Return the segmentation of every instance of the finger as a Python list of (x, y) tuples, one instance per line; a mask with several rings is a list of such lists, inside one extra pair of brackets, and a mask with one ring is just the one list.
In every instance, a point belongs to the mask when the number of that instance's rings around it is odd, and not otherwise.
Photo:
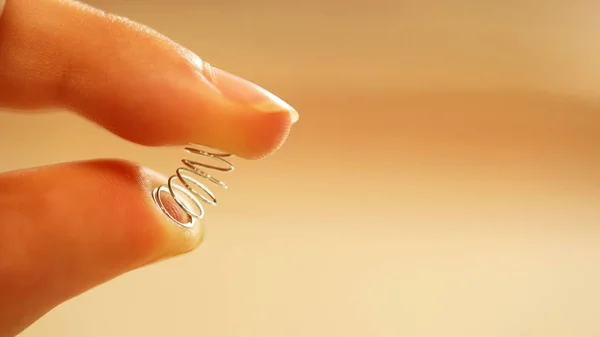
[(125, 139), (145, 145), (175, 145), (193, 142), (251, 158), (269, 154), (280, 146), (287, 136), (291, 124), (297, 120), (298, 114), (292, 107), (267, 91), (243, 79), (211, 66), (190, 51), (145, 26), (114, 15), (105, 13), (78, 2), (63, 0), (7, 0), (0, 21), (0, 106), (17, 109), (68, 108), (101, 125)]
[[(202, 239), (201, 227), (186, 228), (175, 224), (152, 202), (151, 193), (153, 188), (165, 182), (163, 178), (148, 170), (128, 162), (108, 160), (92, 161), (57, 165), (3, 174), (0, 178), (0, 336), (14, 335), (32, 323), (58, 304), (114, 277), (152, 262), (186, 252), (196, 247)], [(176, 209), (173, 199), (165, 198), (170, 210)], [(183, 220), (185, 212), (173, 214)]]

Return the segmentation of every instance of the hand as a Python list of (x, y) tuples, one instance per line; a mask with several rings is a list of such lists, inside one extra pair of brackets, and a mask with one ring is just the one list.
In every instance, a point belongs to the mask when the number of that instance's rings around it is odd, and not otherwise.
[[(189, 51), (146, 27), (69, 0), (0, 0), (0, 107), (21, 111), (29, 111), (47, 108), (64, 108), (75, 112), (127, 140), (147, 146), (182, 145), (192, 142), (216, 148), (247, 158), (260, 158), (276, 150), (285, 141), (291, 125), (299, 118), (297, 112), (284, 102), (249, 82), (211, 66)], [(156, 261), (190, 251), (200, 243), (202, 235), (196, 228), (186, 229), (169, 220), (151, 200), (151, 190), (165, 182), (163, 177), (134, 163), (114, 160), (96, 160), (63, 164), (0, 174), (0, 337), (14, 336), (62, 302), (124, 273)]]

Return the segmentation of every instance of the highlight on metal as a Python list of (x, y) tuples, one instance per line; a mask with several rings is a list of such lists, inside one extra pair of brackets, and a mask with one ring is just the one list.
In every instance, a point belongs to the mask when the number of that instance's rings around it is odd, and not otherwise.
[[(213, 152), (192, 147), (186, 147), (185, 151), (192, 154), (200, 156), (207, 161), (216, 163), (213, 165), (194, 160), (186, 159), (182, 159), (183, 167), (179, 167), (172, 176), (168, 179), (167, 183), (154, 189), (152, 195), (154, 201), (168, 217), (179, 225), (190, 228), (205, 216), (205, 208), (203, 204), (217, 206), (217, 198), (210, 188), (200, 181), (199, 179), (210, 182), (222, 188), (227, 189), (227, 185), (204, 170), (208, 169), (223, 172), (230, 172), (234, 170), (234, 167), (226, 158), (231, 156), (231, 154)], [(175, 218), (166, 208), (160, 193), (168, 193), (182, 210), (191, 217), (188, 222), (183, 222)]]

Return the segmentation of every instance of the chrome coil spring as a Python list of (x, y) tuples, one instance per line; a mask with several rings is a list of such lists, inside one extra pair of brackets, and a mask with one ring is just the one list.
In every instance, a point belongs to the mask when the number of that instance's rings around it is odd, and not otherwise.
[[(203, 170), (208, 169), (224, 172), (230, 172), (234, 170), (234, 166), (224, 158), (230, 157), (231, 154), (218, 153), (206, 151), (193, 147), (186, 147), (185, 151), (189, 153), (201, 156), (221, 165), (212, 165), (198, 161), (187, 159), (182, 159), (183, 167), (179, 167), (174, 174), (168, 179), (167, 184), (155, 188), (152, 194), (154, 201), (169, 218), (182, 226), (190, 228), (194, 226), (198, 220), (204, 219), (205, 210), (203, 203), (213, 206), (217, 206), (217, 200), (215, 195), (207, 186), (196, 178), (201, 178), (208, 181), (226, 190), (228, 185)], [(190, 220), (186, 222), (180, 221), (166, 209), (161, 196), (163, 192), (169, 194), (183, 211), (190, 216)], [(186, 203), (183, 196), (193, 203), (193, 206)]]

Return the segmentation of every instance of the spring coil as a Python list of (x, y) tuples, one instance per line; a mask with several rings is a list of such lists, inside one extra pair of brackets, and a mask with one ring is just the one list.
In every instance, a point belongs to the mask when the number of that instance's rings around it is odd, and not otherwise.
[[(184, 150), (189, 153), (201, 156), (220, 163), (221, 166), (212, 165), (188, 159), (182, 159), (183, 167), (179, 167), (175, 172), (168, 180), (166, 184), (155, 188), (152, 194), (154, 201), (168, 217), (180, 225), (189, 228), (193, 227), (197, 221), (203, 219), (205, 214), (205, 210), (203, 203), (213, 206), (217, 206), (217, 199), (213, 192), (204, 184), (194, 177), (202, 178), (211, 182), (226, 190), (228, 185), (203, 170), (210, 169), (225, 172), (230, 172), (234, 170), (234, 166), (224, 158), (230, 157), (232, 154), (210, 152), (193, 147), (186, 147)], [(189, 222), (183, 222), (175, 218), (166, 208), (161, 197), (162, 192), (168, 193), (183, 211), (190, 216)], [(193, 202), (198, 211), (193, 210), (178, 193), (185, 195), (189, 200)], [(181, 185), (175, 184), (176, 179)], [(200, 190), (195, 189), (194, 186), (200, 189)]]

